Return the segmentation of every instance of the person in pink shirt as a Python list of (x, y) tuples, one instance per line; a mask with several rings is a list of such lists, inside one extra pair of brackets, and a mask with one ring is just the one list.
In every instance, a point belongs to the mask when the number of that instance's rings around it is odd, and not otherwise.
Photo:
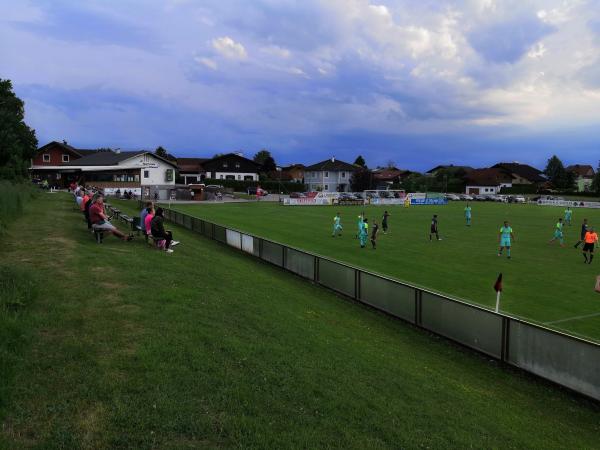
[(144, 228), (148, 236), (151, 235), (151, 222), (155, 214), (154, 208), (155, 207), (151, 206), (147, 208), (147, 215), (145, 216), (144, 223)]

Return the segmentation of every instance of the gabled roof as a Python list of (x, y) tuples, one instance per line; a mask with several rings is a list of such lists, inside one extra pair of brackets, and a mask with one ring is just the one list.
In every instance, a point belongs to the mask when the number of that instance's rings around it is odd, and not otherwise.
[(473, 168), (469, 166), (465, 166), (457, 165), (449, 164), (451, 165), (439, 165), (433, 168), (426, 172), (426, 173), (431, 174), (438, 171), (438, 170), (445, 169), (462, 169), (468, 172), (474, 170)]
[(306, 167), (305, 170), (308, 171), (333, 171), (331, 172), (340, 171), (354, 171), (358, 168), (355, 165), (347, 163), (343, 161), (337, 160), (335, 158), (331, 158)]
[(76, 160), (63, 164), (63, 166), (106, 166), (117, 165), (121, 162), (134, 157), (147, 154), (164, 162), (173, 166), (177, 166), (174, 162), (158, 156), (151, 152), (147, 151), (122, 151), (118, 152), (110, 151), (100, 151), (88, 155)]
[(465, 181), (467, 185), (476, 186), (499, 186), (503, 182), (509, 183), (508, 182), (512, 181), (511, 177), (503, 170), (499, 168), (486, 168), (482, 169), (475, 169), (469, 172), (465, 177)]
[(179, 171), (184, 172), (204, 172), (203, 163), (209, 160), (208, 158), (177, 158), (177, 166)]
[(374, 178), (378, 180), (384, 181), (388, 181), (397, 179), (407, 175), (411, 173), (411, 172), (407, 170), (393, 169), (382, 169), (374, 173)]
[(111, 151), (108, 149), (82, 149), (76, 148), (64, 142), (51, 141), (38, 149), (38, 152), (42, 152), (48, 147), (52, 146), (56, 146), (62, 148), (63, 150), (81, 157), (89, 155), (93, 153)]
[(306, 166), (300, 163), (297, 163), (282, 167), (282, 168), (283, 171), (287, 171), (296, 169), (305, 170), (306, 168)]
[(235, 153), (230, 153), (221, 155), (207, 160), (203, 162), (204, 165), (208, 165), (219, 162), (224, 159), (228, 159), (232, 158), (239, 159), (243, 161), (248, 164), (250, 164), (256, 167), (256, 169), (260, 169), (261, 165), (252, 160)]
[(499, 163), (493, 166), (493, 168), (501, 169), (508, 173), (515, 174), (522, 178), (524, 178), (531, 182), (543, 182), (547, 179), (543, 176), (543, 172), (533, 167), (526, 164), (517, 163), (516, 161), (511, 163)]
[(572, 172), (576, 175), (580, 177), (587, 178), (593, 178), (595, 174), (595, 172), (592, 166), (590, 165), (586, 165), (574, 164), (576, 165), (571, 165), (566, 168), (567, 171)]

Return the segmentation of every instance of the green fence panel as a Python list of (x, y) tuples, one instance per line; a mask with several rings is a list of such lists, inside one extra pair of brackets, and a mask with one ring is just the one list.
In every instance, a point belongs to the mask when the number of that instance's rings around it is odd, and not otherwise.
[(508, 362), (516, 366), (596, 399), (600, 401), (600, 346), (529, 324), (510, 319), (509, 326)]
[(395, 316), (414, 323), (415, 319), (415, 289), (401, 284), (397, 282), (373, 275), (368, 273), (360, 272), (360, 293), (359, 298), (361, 301)]
[(323, 285), (343, 294), (353, 297), (355, 297), (355, 290), (356, 270), (350, 267), (326, 259), (318, 258), (318, 282)]
[(203, 234), (207, 237), (212, 239), (213, 237), (213, 225), (211, 222), (203, 221)]
[(290, 248), (286, 248), (285, 268), (292, 272), (309, 279), (314, 280), (314, 273), (315, 257), (306, 253), (296, 250)]
[(502, 349), (502, 317), (491, 312), (423, 291), (421, 309), (421, 325), (429, 330), (487, 354), (500, 358)]
[(262, 243), (262, 259), (272, 263), (279, 266), (283, 266), (283, 246), (269, 241), (263, 240)]
[(202, 231), (202, 222), (201, 220), (197, 218), (193, 218), (192, 221), (192, 231), (196, 232), (197, 233), (201, 233)]
[(213, 231), (213, 238), (218, 241), (223, 243), (227, 243), (226, 232), (226, 228), (218, 225), (213, 225), (214, 230)]
[(192, 217), (186, 214), (187, 215), (183, 215), (183, 226), (187, 229), (191, 230), (192, 228)]

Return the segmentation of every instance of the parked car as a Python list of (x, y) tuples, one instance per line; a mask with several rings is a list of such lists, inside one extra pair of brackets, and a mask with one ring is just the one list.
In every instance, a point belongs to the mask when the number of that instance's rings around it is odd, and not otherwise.
[(460, 197), (458, 195), (450, 193), (446, 193), (448, 194), (445, 194), (445, 198), (450, 201), (456, 201), (460, 200)]
[(472, 201), (474, 200), (473, 196), (472, 196), (468, 194), (460, 194), (459, 196), (461, 200)]
[(481, 194), (478, 194), (473, 197), (475, 201), (484, 201), (486, 200), (486, 196)]
[[(257, 187), (248, 187), (247, 190), (248, 195), (257, 195)], [(261, 189), (261, 195), (264, 196), (268, 195), (269, 194), (267, 190)]]
[(526, 203), (526, 200), (524, 196), (518, 195), (520, 196), (516, 196), (513, 198), (513, 202), (518, 203)]

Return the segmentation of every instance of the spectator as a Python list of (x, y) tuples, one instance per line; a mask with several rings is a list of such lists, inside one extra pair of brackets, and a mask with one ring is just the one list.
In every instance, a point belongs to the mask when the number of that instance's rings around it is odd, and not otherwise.
[(126, 241), (131, 241), (134, 236), (127, 236), (111, 224), (107, 216), (105, 215), (104, 210), (103, 196), (98, 193), (89, 209), (89, 215), (94, 230), (99, 230), (113, 234), (116, 237)]
[(145, 235), (145, 219), (148, 213), (148, 208), (152, 208), (154, 207), (153, 202), (149, 201), (145, 203), (145, 207), (140, 211), (140, 225)]
[(143, 224), (144, 234), (148, 236), (152, 234), (151, 231), (151, 222), (155, 215), (154, 206), (153, 208), (152, 203), (146, 210), (146, 216), (145, 216)]
[(80, 191), (76, 194), (75, 199), (77, 204), (80, 209), (82, 208), (83, 197), (81, 191)]
[(119, 187), (115, 193), (116, 197), (119, 198), (121, 197), (121, 192)]
[(177, 245), (179, 242), (173, 240), (171, 231), (164, 229), (164, 224), (163, 209), (159, 207), (156, 210), (155, 215), (151, 221), (151, 234), (153, 238), (158, 240), (163, 239), (165, 240), (165, 250), (171, 254), (173, 251), (170, 247)]

